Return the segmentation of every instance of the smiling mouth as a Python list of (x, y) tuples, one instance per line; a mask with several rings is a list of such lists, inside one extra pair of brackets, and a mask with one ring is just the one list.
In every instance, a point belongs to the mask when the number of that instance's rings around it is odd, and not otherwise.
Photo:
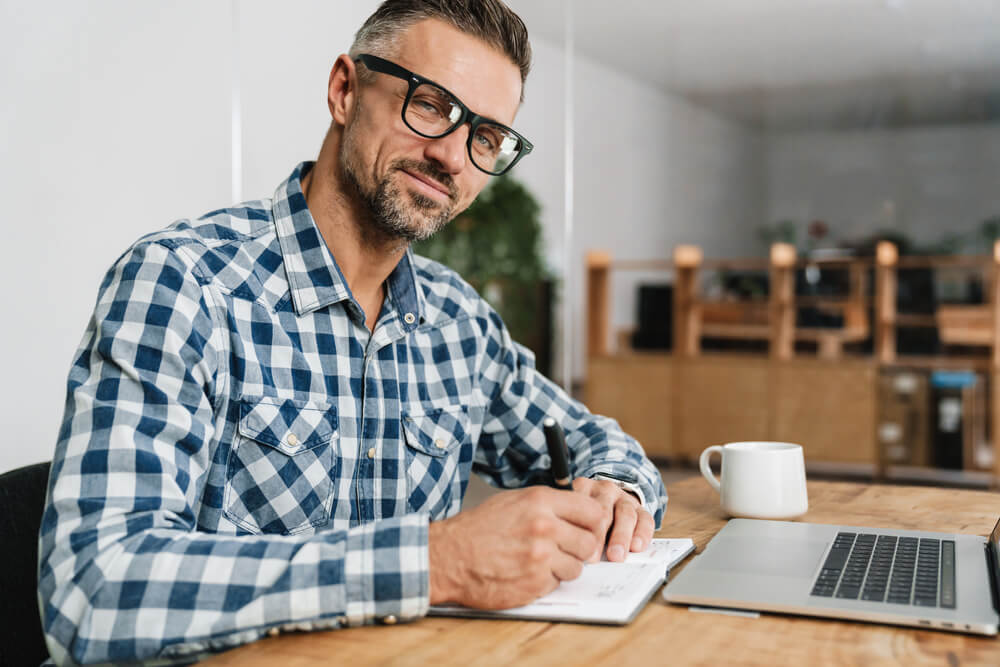
[(403, 173), (410, 177), (420, 192), (437, 199), (450, 200), (452, 196), (449, 188), (432, 178), (419, 173), (405, 169), (400, 169)]

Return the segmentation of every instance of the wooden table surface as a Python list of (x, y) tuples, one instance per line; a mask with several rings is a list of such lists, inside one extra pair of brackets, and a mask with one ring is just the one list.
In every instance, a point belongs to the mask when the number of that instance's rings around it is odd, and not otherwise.
[[(686, 607), (667, 604), (658, 593), (630, 626), (618, 627), (539, 622), (462, 619), (430, 617), (406, 624), (285, 635), (260, 641), (217, 655), (201, 664), (219, 667), (225, 665), (283, 667), (328, 664), (461, 665), (580, 665), (739, 664), (758, 665), (875, 664), (1000, 665), (1000, 639), (860, 623), (766, 614), (757, 619), (691, 612)], [(814, 481), (808, 483), (810, 510), (802, 519), (810, 522), (914, 529), (987, 535), (1000, 515), (1000, 493), (982, 491)], [(715, 492), (699, 477), (670, 486), (668, 511), (658, 537), (692, 537), (700, 551), (725, 523)]]

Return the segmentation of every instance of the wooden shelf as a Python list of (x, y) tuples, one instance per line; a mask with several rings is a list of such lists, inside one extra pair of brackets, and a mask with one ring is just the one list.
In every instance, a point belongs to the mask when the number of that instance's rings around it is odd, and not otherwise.
[(925, 268), (954, 268), (987, 269), (992, 267), (994, 258), (988, 255), (949, 255), (945, 256), (900, 256), (895, 264), (900, 269)]
[(842, 342), (858, 342), (866, 340), (871, 336), (870, 331), (863, 328), (828, 328), (813, 327), (809, 328), (796, 328), (794, 335), (796, 340), (818, 342), (829, 338), (833, 338)]
[(996, 485), (996, 479), (992, 473), (988, 471), (958, 470), (918, 466), (891, 465), (886, 467), (885, 475), (887, 479), (895, 481), (925, 482), (932, 483), (945, 483), (958, 486), (970, 486), (988, 488)]
[[(795, 304), (800, 307), (828, 307), (842, 309), (856, 302), (848, 297), (842, 296), (801, 295), (800, 295), (795, 295)], [(857, 301), (867, 306), (872, 303), (872, 298), (865, 297)]]
[[(775, 243), (768, 258), (704, 259), (700, 247), (678, 246), (671, 260), (612, 260), (609, 253), (588, 253), (588, 407), (616, 418), (657, 456), (690, 460), (708, 445), (744, 439), (788, 440), (803, 443), (809, 465), (857, 472), (870, 471), (875, 478), (952, 483), (982, 486), (1000, 481), (1000, 456), (996, 456), (993, 471), (947, 471), (888, 463), (877, 430), (888, 412), (880, 412), (888, 402), (884, 383), (898, 371), (970, 370), (987, 377), (979, 414), (986, 410), (987, 437), (1000, 453), (1000, 241), (991, 256), (900, 257), (892, 243), (880, 242), (874, 260), (845, 257), (817, 260), (797, 257), (794, 247)], [(612, 354), (610, 270), (667, 270), (673, 273), (673, 350), (631, 350), (629, 335), (616, 334), (618, 353)], [(943, 304), (932, 313), (897, 312), (899, 270), (924, 269), (980, 270), (988, 279), (985, 304), (969, 306)], [(760, 271), (769, 277), (767, 299), (705, 299), (702, 294), (704, 271)], [(971, 350), (962, 355), (898, 356), (897, 332), (899, 328), (936, 329), (942, 344)], [(847, 272), (846, 292), (833, 295), (796, 295), (797, 270), (817, 265)], [(817, 308), (844, 318), (841, 327), (796, 327), (801, 308)], [(750, 342), (740, 351), (702, 350), (704, 339)], [(866, 355), (846, 345), (871, 340), (874, 350)], [(931, 459), (916, 456), (905, 460), (922, 465)]]
[(745, 324), (704, 324), (701, 328), (701, 336), (709, 338), (763, 340), (767, 340), (771, 335), (771, 330), (769, 325)]
[(614, 352), (609, 352), (598, 355), (592, 355), (590, 359), (600, 359), (604, 360), (625, 359), (636, 358), (671, 359), (675, 356), (669, 350), (657, 349), (644, 350), (627, 347)]
[(892, 323), (897, 327), (912, 328), (938, 328), (938, 321), (935, 315), (897, 313)]
[(895, 360), (882, 366), (889, 368), (905, 368), (917, 370), (963, 370), (988, 371), (992, 369), (992, 361), (989, 357), (955, 356), (898, 356)]

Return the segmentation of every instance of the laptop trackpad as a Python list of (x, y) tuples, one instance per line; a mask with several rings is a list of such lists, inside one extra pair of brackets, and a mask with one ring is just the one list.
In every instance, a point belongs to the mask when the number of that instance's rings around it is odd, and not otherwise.
[(701, 566), (733, 573), (762, 574), (798, 578), (810, 578), (815, 576), (829, 541), (791, 540), (769, 538), (731, 537), (717, 543), (713, 540), (711, 547), (701, 555)]

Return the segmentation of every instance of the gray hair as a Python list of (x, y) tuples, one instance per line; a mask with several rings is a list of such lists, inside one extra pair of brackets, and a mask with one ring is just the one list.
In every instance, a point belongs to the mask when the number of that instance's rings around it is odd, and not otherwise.
[(394, 43), (398, 35), (419, 21), (426, 19), (438, 19), (451, 25), (460, 31), (475, 37), (506, 55), (520, 70), (523, 96), (523, 86), (530, 69), (532, 55), (526, 27), (522, 20), (500, 0), (386, 0), (366, 21), (358, 31), (348, 54), (352, 59), (363, 53), (387, 57), (396, 55)]

